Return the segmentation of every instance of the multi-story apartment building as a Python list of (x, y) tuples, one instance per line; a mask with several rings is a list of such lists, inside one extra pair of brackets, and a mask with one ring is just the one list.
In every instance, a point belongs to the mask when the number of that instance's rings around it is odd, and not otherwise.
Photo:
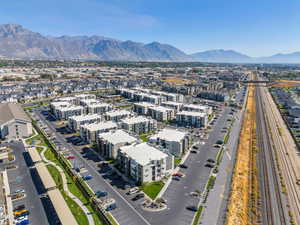
[(208, 119), (207, 114), (205, 113), (189, 111), (182, 111), (176, 114), (176, 122), (180, 125), (184, 126), (203, 127), (207, 127)]
[(122, 119), (127, 117), (131, 115), (131, 112), (126, 110), (113, 110), (115, 111), (110, 111), (105, 113), (105, 116), (106, 120), (110, 120), (115, 122), (119, 122)]
[(134, 144), (127, 146), (122, 146), (118, 152), (117, 160), (121, 170), (123, 172), (137, 183), (140, 184), (147, 182), (151, 182), (160, 180), (164, 177), (171, 173), (174, 167), (174, 156), (166, 154), (157, 148), (150, 145), (146, 143), (140, 143), (138, 144)]
[(86, 115), (82, 115), (69, 117), (68, 122), (68, 126), (71, 130), (75, 131), (79, 131), (80, 130), (80, 126), (87, 124), (96, 123), (98, 123), (104, 120), (103, 116), (98, 114), (90, 114)]
[(99, 103), (95, 104), (91, 104), (87, 106), (87, 112), (90, 114), (102, 114), (109, 111), (113, 108), (111, 104), (105, 103)]
[(96, 143), (98, 135), (101, 133), (110, 131), (111, 130), (117, 129), (118, 127), (116, 123), (111, 121), (107, 121), (105, 122), (96, 123), (88, 124), (84, 125), (80, 127), (80, 135), (83, 140), (88, 143)]
[(111, 131), (99, 134), (97, 141), (97, 150), (103, 157), (111, 159), (116, 159), (117, 157), (118, 149), (123, 146), (126, 145), (133, 144), (131, 143), (137, 142), (137, 138), (127, 133), (126, 131), (122, 130), (113, 130)]
[(138, 117), (131, 117), (123, 119), (122, 119), (120, 124), (121, 128), (130, 132), (136, 133), (137, 134), (141, 134), (150, 132), (156, 130), (157, 126), (157, 121), (146, 117), (140, 116), (136, 116)]
[(52, 113), (56, 118), (57, 116), (57, 109), (59, 108), (72, 106), (70, 105), (73, 105), (66, 101), (54, 101), (52, 102), (51, 102), (49, 106), (51, 114)]
[(173, 109), (161, 106), (156, 106), (148, 108), (148, 115), (152, 117), (154, 119), (160, 121), (164, 121), (173, 120), (175, 116), (175, 110)]
[(65, 106), (61, 107), (56, 107), (55, 110), (55, 115), (58, 120), (68, 120), (68, 118), (72, 116), (76, 116), (84, 114), (85, 110), (84, 107), (80, 106), (72, 105), (70, 105), (66, 107)]
[(179, 113), (179, 110), (180, 112), (183, 106), (183, 103), (171, 101), (167, 101), (165, 102), (164, 102), (160, 105), (162, 106), (174, 109), (176, 114), (178, 111)]
[(96, 95), (92, 94), (80, 94), (75, 96), (76, 100), (75, 99), (75, 104), (80, 105), (80, 102), (83, 100), (92, 99), (96, 99)]
[(148, 109), (151, 107), (155, 107), (155, 105), (147, 102), (141, 102), (139, 103), (134, 103), (133, 110), (135, 112), (140, 115), (148, 115)]
[(153, 135), (149, 138), (149, 142), (160, 146), (165, 149), (167, 149), (169, 153), (177, 157), (179, 157), (185, 152), (189, 149), (189, 136), (187, 132), (183, 132), (174, 129), (166, 128), (161, 131)]
[(184, 105), (183, 108), (184, 111), (188, 111), (199, 112), (206, 113), (208, 115), (212, 114), (212, 107), (204, 105), (188, 104), (189, 105)]

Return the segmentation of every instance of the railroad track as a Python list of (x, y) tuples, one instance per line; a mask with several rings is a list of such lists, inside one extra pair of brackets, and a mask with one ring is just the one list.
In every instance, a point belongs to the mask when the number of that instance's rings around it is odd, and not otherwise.
[(274, 225), (283, 225), (288, 224), (284, 213), (285, 209), (283, 204), (279, 187), (280, 183), (278, 179), (273, 153), (272, 146), (270, 141), (270, 137), (268, 133), (268, 125), (265, 116), (263, 108), (264, 108), (258, 88), (256, 88), (255, 93), (257, 108), (257, 130), (260, 135), (258, 139), (259, 153), (259, 165), (261, 176), (261, 188), (263, 199), (263, 216), (262, 220), (263, 224)]
[(293, 216), (296, 224), (300, 224), (300, 198), (299, 187), (296, 183), (299, 176), (299, 171), (296, 170), (293, 165), (295, 159), (290, 158), (288, 150), (288, 146), (291, 142), (285, 143), (285, 142), (279, 130), (279, 128), (283, 127), (282, 121), (280, 121), (278, 113), (277, 109), (274, 109), (274, 104), (272, 101), (271, 96), (269, 96), (266, 90), (262, 90), (265, 96), (264, 100), (265, 102), (264, 104), (269, 107), (264, 107), (265, 111), (265, 115), (269, 115), (267, 119), (270, 130), (272, 130), (272, 137), (273, 143), (275, 147), (279, 157), (279, 162), (281, 165), (282, 175), (283, 173), (287, 191), (287, 195)]

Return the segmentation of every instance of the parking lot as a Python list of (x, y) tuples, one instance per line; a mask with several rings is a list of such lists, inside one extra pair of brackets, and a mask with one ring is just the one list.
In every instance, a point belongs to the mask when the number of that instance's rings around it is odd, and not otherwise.
[[(109, 197), (116, 199), (118, 208), (111, 212), (121, 224), (158, 224), (164, 222), (164, 224), (179, 224), (191, 222), (195, 212), (186, 210), (186, 206), (191, 205), (197, 205), (199, 199), (194, 197), (190, 197), (189, 193), (198, 190), (203, 190), (209, 176), (211, 168), (204, 166), (208, 158), (214, 159), (218, 150), (215, 145), (218, 140), (223, 140), (232, 117), (233, 111), (229, 108), (221, 106), (215, 112), (215, 116), (212, 120), (208, 130), (197, 128), (179, 128), (190, 132), (193, 142), (197, 144), (197, 151), (193, 151), (188, 157), (185, 163), (189, 168), (183, 169), (179, 171), (185, 174), (184, 178), (179, 179), (179, 181), (173, 180), (162, 197), (168, 201), (168, 209), (164, 211), (156, 213), (145, 211), (140, 207), (144, 199), (143, 197), (135, 201), (132, 200), (136, 195), (125, 195), (132, 185), (111, 169), (110, 166), (104, 163), (89, 147), (84, 145), (79, 137), (73, 134), (69, 134), (68, 130), (62, 124), (58, 125), (53, 117), (44, 110), (39, 110), (35, 112), (39, 119), (39, 125), (51, 136), (51, 140), (61, 149), (66, 158), (69, 158), (72, 164), (78, 171), (82, 177), (90, 176), (87, 182), (94, 192), (101, 191), (107, 192)], [(133, 216), (128, 218), (128, 213)], [(178, 219), (180, 214), (181, 221)]]
[[(24, 198), (17, 199), (13, 201), (13, 209), (19, 206), (24, 205), (29, 212), (28, 219), (29, 217), (30, 224), (34, 225), (49, 224), (56, 224), (54, 223), (49, 223), (41, 198), (43, 195), (37, 189), (32, 179), (33, 177), (30, 169), (27, 165), (24, 157), (26, 157), (25, 148), (21, 142), (9, 143), (9, 147), (13, 150), (16, 160), (12, 164), (17, 166), (17, 169), (7, 170), (8, 174), (8, 179), (11, 193), (19, 192), (20, 193), (24, 192), (25, 196)], [(7, 165), (1, 165), (2, 169)]]

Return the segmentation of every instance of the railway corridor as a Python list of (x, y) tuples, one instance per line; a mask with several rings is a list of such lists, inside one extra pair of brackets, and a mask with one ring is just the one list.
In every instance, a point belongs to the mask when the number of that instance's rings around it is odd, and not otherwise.
[[(270, 194), (274, 200), (269, 202), (269, 207), (277, 207), (277, 213), (273, 211), (273, 224), (300, 224), (300, 188), (296, 183), (299, 178), (300, 180), (300, 160), (297, 154), (297, 149), (293, 139), (286, 126), (268, 90), (264, 87), (258, 87), (258, 93), (263, 116), (260, 120), (264, 120), (266, 133), (263, 139), (269, 139), (269, 148), (274, 150), (273, 158), (269, 158), (273, 163), (278, 162), (280, 170), (278, 172), (280, 175), (277, 179), (281, 176), (281, 188), (281, 192), (274, 197), (274, 194)], [(284, 193), (287, 199), (288, 203), (283, 204), (281, 193)], [(280, 187), (278, 182), (276, 186), (276, 179), (274, 185), (275, 186)], [(280, 214), (280, 206), (282, 209), (281, 217)], [(272, 171), (269, 167), (268, 171)], [(268, 196), (266, 196), (266, 200), (268, 200)], [(282, 219), (283, 215), (285, 219)]]

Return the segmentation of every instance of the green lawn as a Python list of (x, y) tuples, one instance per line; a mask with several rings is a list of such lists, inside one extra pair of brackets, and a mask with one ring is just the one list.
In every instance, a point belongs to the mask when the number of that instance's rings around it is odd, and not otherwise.
[(89, 225), (88, 220), (84, 212), (79, 205), (68, 196), (67, 196), (62, 188), (62, 178), (57, 168), (56, 168), (52, 165), (47, 165), (47, 168), (49, 172), (53, 178), (61, 193), (66, 202), (75, 218), (78, 223), (78, 224)]
[(180, 164), (181, 160), (181, 158), (174, 158), (174, 165), (175, 167)]
[(47, 165), (47, 168), (49, 172), (54, 180), (57, 186), (61, 186), (62, 184), (62, 178), (57, 168), (56, 168), (52, 165)]
[(140, 139), (144, 142), (148, 142), (149, 138), (147, 137), (150, 135), (146, 134), (142, 134), (141, 136), (140, 134)]
[(118, 224), (115, 220), (111, 215), (110, 213), (107, 213), (105, 214), (109, 220), (112, 224), (113, 225), (118, 225)]
[(87, 217), (84, 212), (81, 208), (75, 201), (65, 194), (63, 190), (60, 190), (64, 198), (72, 213), (75, 217), (76, 221), (81, 225), (89, 225), (89, 223)]
[(214, 176), (210, 176), (208, 182), (206, 186), (206, 189), (210, 189), (208, 190), (212, 189), (215, 183), (216, 177)]
[(193, 221), (192, 225), (198, 225), (199, 223), (200, 217), (203, 210), (203, 206), (200, 206), (197, 211)]
[[(103, 225), (103, 223), (99, 217), (93, 209), (88, 199), (86, 199), (74, 182), (72, 179), (57, 159), (56, 157), (48, 145), (43, 141), (41, 137), (39, 137), (42, 141), (43, 145), (48, 147), (48, 148), (45, 153), (45, 157), (49, 160), (55, 163), (63, 169), (67, 179), (68, 183), (68, 188), (70, 192), (83, 202), (84, 205), (89, 209), (92, 214), (94, 221), (95, 225)], [(62, 189), (60, 190), (62, 194), (75, 217), (79, 225), (88, 225), (88, 220), (86, 216), (80, 207), (70, 198), (66, 195)], [(47, 168), (57, 184), (61, 184), (62, 183), (61, 176), (58, 171), (55, 167), (51, 165), (47, 165)]]
[(156, 199), (155, 198), (163, 187), (164, 185), (165, 184), (161, 181), (155, 181), (157, 182), (145, 183), (140, 187), (144, 192), (146, 194), (152, 199)]

